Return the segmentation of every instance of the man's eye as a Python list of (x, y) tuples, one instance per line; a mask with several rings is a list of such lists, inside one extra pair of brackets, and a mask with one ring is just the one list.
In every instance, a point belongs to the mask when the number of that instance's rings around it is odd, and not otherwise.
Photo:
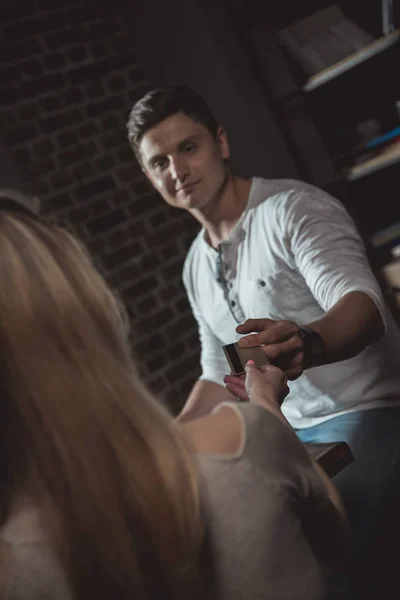
[(184, 151), (185, 153), (189, 153), (193, 152), (196, 148), (195, 144), (193, 143), (189, 143), (184, 146)]
[(164, 169), (166, 165), (166, 161), (161, 159), (156, 161), (153, 164), (153, 168), (156, 170), (160, 170)]

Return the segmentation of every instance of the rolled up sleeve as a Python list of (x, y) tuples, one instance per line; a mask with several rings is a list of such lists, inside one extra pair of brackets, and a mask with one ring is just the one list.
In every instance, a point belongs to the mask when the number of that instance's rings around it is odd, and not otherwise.
[(385, 306), (379, 285), (371, 270), (366, 254), (364, 245), (353, 221), (341, 203), (329, 195), (321, 191), (320, 195), (316, 196), (306, 193), (297, 194), (291, 201), (286, 214), (285, 234), (290, 241), (290, 248), (297, 268), (304, 278), (313, 295), (323, 310), (328, 311), (347, 293), (357, 291), (364, 292), (375, 302), (386, 328)]

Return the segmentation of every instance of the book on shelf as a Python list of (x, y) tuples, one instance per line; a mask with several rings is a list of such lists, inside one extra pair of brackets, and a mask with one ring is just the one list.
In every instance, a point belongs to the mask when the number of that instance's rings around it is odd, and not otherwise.
[(399, 138), (388, 144), (381, 149), (377, 148), (371, 151), (371, 156), (353, 166), (347, 171), (347, 180), (355, 180), (373, 173), (396, 163), (400, 162), (400, 138)]
[(400, 308), (400, 260), (395, 259), (386, 265), (382, 270), (383, 277), (386, 284), (393, 293), (394, 295), (394, 300), (397, 308)]
[(302, 19), (280, 31), (278, 35), (281, 44), (301, 66), (306, 75), (310, 77), (324, 70), (350, 55), (358, 51), (373, 42), (373, 38), (345, 16), (339, 7), (334, 4)]
[(369, 241), (374, 248), (379, 249), (388, 249), (395, 256), (399, 256), (400, 240), (400, 221), (399, 221), (374, 233), (374, 234), (370, 236)]

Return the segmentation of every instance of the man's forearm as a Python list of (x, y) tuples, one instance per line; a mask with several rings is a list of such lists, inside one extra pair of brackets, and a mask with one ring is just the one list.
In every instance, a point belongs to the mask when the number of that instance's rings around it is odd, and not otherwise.
[(362, 292), (352, 292), (347, 294), (321, 318), (308, 324), (309, 327), (315, 330), (320, 334), (323, 344), (323, 351), (322, 364), (328, 364), (348, 359), (356, 355), (369, 345), (379, 340), (384, 335), (384, 324), (378, 308), (372, 299), (366, 294)]

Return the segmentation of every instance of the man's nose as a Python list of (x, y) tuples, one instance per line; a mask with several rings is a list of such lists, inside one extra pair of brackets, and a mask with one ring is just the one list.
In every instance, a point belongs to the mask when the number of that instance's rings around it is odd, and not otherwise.
[(189, 168), (186, 160), (181, 158), (171, 159), (170, 166), (170, 171), (172, 179), (177, 182), (182, 182), (186, 179), (189, 174)]

